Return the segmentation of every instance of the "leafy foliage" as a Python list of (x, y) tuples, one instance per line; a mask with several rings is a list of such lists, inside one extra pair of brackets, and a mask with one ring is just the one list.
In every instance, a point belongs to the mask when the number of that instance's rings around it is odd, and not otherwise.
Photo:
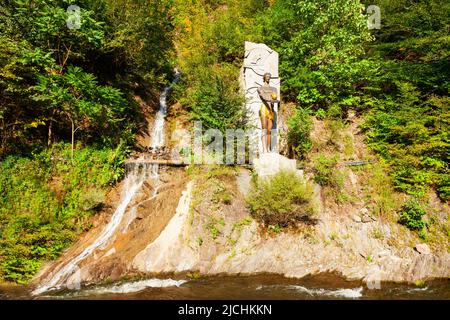
[(297, 108), (294, 114), (289, 118), (287, 122), (288, 126), (288, 143), (292, 146), (294, 151), (296, 155), (300, 158), (304, 157), (307, 152), (311, 149), (312, 145), (310, 138), (310, 133), (313, 126), (309, 110), (302, 108)]
[(415, 199), (411, 199), (403, 206), (399, 221), (399, 222), (407, 227), (412, 230), (422, 230), (426, 226), (426, 222), (421, 219), (426, 213), (422, 205)]
[(314, 181), (323, 186), (328, 186), (337, 188), (342, 187), (343, 183), (343, 177), (339, 173), (337, 169), (337, 163), (339, 159), (337, 156), (327, 156), (321, 154), (315, 159), (314, 164), (314, 169), (315, 173), (314, 177)]
[(373, 55), (383, 72), (371, 80), (371, 86), (378, 89), (373, 91), (371, 95), (365, 97), (365, 105), (370, 109), (365, 127), (370, 146), (382, 156), (393, 167), (392, 174), (397, 188), (419, 198), (425, 197), (429, 188), (434, 188), (442, 200), (446, 201), (450, 200), (449, 185), (449, 156), (450, 152), (449, 135), (449, 99), (448, 95), (449, 81), (449, 53), (448, 40), (450, 3), (437, 1), (413, 2), (404, 0), (398, 1), (383, 0), (374, 2), (384, 9), (382, 28), (374, 33), (377, 39), (372, 49)]
[(282, 172), (263, 180), (258, 180), (251, 190), (247, 200), (250, 205), (251, 211), (255, 218), (259, 219), (267, 225), (277, 225), (283, 227), (294, 225), (301, 220), (309, 219), (314, 213), (315, 209), (312, 203), (313, 194), (313, 190), (310, 184), (300, 178), (293, 172)]
[[(132, 143), (142, 115), (134, 98), (136, 93), (155, 98), (164, 83), (173, 63), (172, 26), (169, 16), (170, 1), (112, 0), (82, 0), (75, 2), (80, 8), (81, 28), (69, 28), (67, 24), (69, 0), (4, 0), (0, 8), (0, 132), (0, 278), (21, 283), (27, 282), (39, 268), (43, 261), (56, 258), (80, 232), (90, 227), (90, 218), (102, 205), (106, 192), (123, 175), (123, 160), (128, 146)], [(65, 142), (73, 140), (74, 152)]]
[(139, 111), (132, 97), (134, 92), (140, 90), (138, 82), (145, 88), (151, 81), (153, 93), (158, 91), (170, 64), (172, 48), (170, 22), (167, 18), (168, 14), (167, 1), (152, 1), (148, 5), (138, 0), (79, 0), (81, 25), (79, 29), (67, 27), (68, 12), (67, 8), (72, 2), (67, 0), (37, 1), (7, 0), (0, 8), (0, 39), (4, 45), (0, 49), (0, 88), (2, 95), (0, 106), (0, 157), (12, 152), (28, 152), (37, 144), (50, 144), (55, 141), (68, 139), (76, 128), (83, 128), (77, 134), (84, 143), (99, 143), (114, 147), (123, 139), (130, 141), (138, 123)]
[(1, 172), (0, 183), (0, 278), (25, 284), (46, 260), (55, 259), (72, 241), (77, 235), (90, 227), (90, 216), (100, 208), (110, 185), (117, 181), (123, 175), (124, 148), (120, 146), (117, 150), (86, 148), (76, 152), (72, 161), (69, 144), (55, 144), (53, 148), (34, 153), (31, 158), (25, 158), (10, 156), (0, 163)]
[(261, 14), (261, 33), (269, 46), (276, 48), (280, 55), (280, 71), (284, 78), (282, 90), (286, 99), (292, 101), (296, 100), (304, 106), (309, 106), (326, 109), (331, 103), (338, 103), (343, 106), (351, 106), (357, 104), (359, 100), (356, 91), (355, 81), (360, 81), (369, 76), (369, 61), (359, 59), (365, 53), (364, 44), (372, 39), (367, 28), (367, 22), (365, 16), (361, 14), (362, 7), (359, 1), (340, 0), (336, 1), (316, 0), (317, 1), (288, 0), (286, 1), (275, 1), (274, 5)]
[(244, 3), (240, 1), (220, 1), (216, 2), (204, 1), (177, 1), (173, 2), (176, 15), (175, 26), (179, 34), (175, 41), (179, 50), (178, 61), (183, 72), (183, 77), (176, 91), (181, 103), (189, 110), (193, 120), (201, 120), (205, 129), (220, 129), (223, 133), (227, 129), (244, 128), (247, 124), (247, 112), (243, 110), (244, 96), (240, 89), (238, 81), (239, 71), (242, 61), (242, 53), (244, 41), (252, 39), (252, 13), (258, 10), (259, 6), (251, 7), (249, 3)]
[(121, 127), (120, 124), (126, 116), (128, 102), (124, 99), (120, 90), (107, 86), (100, 86), (92, 74), (86, 73), (79, 67), (68, 66), (66, 74), (59, 74), (42, 76), (38, 76), (36, 86), (33, 88), (36, 92), (32, 100), (39, 102), (44, 102), (47, 107), (53, 109), (54, 116), (58, 116), (67, 117), (77, 130), (79, 128), (85, 129), (84, 136), (88, 135), (92, 137), (98, 135), (103, 138), (103, 145), (116, 145), (120, 136), (114, 136), (114, 133), (120, 131)]
[(201, 83), (193, 91), (186, 101), (191, 107), (192, 120), (201, 121), (204, 127), (218, 129), (223, 133), (227, 129), (241, 128), (245, 126), (246, 117), (246, 113), (243, 107), (244, 99), (239, 93), (238, 83), (236, 79), (230, 79), (225, 72), (217, 71), (219, 74), (212, 74), (200, 80)]

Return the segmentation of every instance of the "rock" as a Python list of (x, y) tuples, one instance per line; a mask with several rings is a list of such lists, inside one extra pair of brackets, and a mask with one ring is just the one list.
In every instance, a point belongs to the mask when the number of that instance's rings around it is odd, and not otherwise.
[(361, 217), (360, 216), (355, 214), (355, 215), (352, 216), (352, 220), (358, 223), (362, 222), (361, 219)]
[(362, 216), (364, 215), (368, 215), (369, 213), (368, 209), (364, 207), (359, 210), (359, 214)]
[(254, 168), (259, 177), (267, 177), (275, 174), (281, 171), (289, 171), (296, 172), (303, 179), (303, 170), (297, 170), (296, 164), (296, 160), (290, 159), (277, 153), (263, 153), (259, 158), (254, 160)]
[(427, 244), (423, 244), (423, 243), (421, 244), (417, 244), (415, 247), (415, 248), (420, 254), (424, 254), (426, 255), (431, 254), (431, 250)]
[(359, 215), (361, 219), (361, 222), (366, 223), (367, 223), (378, 220), (374, 216), (369, 214), (369, 210), (368, 209), (364, 207), (359, 210)]
[(355, 174), (354, 175), (353, 171), (350, 170), (349, 173), (349, 178), (351, 183), (353, 187), (356, 187), (357, 183), (357, 178)]
[(246, 196), (248, 193), (250, 189), (251, 183), (251, 177), (248, 171), (242, 168), (241, 169), (238, 176), (237, 175), (236, 180), (238, 188), (242, 195)]

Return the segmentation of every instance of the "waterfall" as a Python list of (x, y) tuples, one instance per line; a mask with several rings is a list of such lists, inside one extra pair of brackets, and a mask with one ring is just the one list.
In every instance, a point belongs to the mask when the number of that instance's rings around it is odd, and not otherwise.
[[(80, 269), (77, 265), (95, 251), (93, 250), (105, 248), (110, 243), (124, 218), (128, 207), (131, 201), (141, 188), (146, 179), (152, 178), (154, 188), (154, 192), (152, 198), (156, 197), (160, 185), (159, 176), (159, 164), (154, 164), (150, 165), (138, 162), (127, 174), (124, 181), (120, 203), (113, 214), (111, 219), (93, 243), (88, 246), (78, 255), (67, 263), (62, 263), (52, 272), (47, 277), (44, 282), (35, 289), (32, 294), (37, 295), (52, 289), (60, 289), (66, 284), (70, 278), (76, 276)], [(173, 84), (177, 82), (180, 76), (179, 72), (175, 68), (175, 78), (172, 84), (163, 90), (160, 96), (159, 109), (156, 115), (151, 137), (151, 148), (163, 147), (164, 143), (164, 129), (165, 119), (167, 112), (167, 96), (171, 89)], [(125, 230), (131, 222), (127, 218)], [(131, 208), (133, 214), (135, 208)]]
[(66, 280), (80, 270), (77, 264), (90, 255), (95, 249), (106, 246), (120, 224), (129, 204), (144, 182), (149, 176), (149, 170), (147, 165), (141, 165), (130, 172), (125, 178), (121, 201), (111, 218), (111, 219), (94, 242), (88, 246), (78, 255), (66, 264), (62, 264), (55, 269), (47, 278), (44, 284), (37, 287), (32, 293), (35, 295), (45, 292), (51, 289), (59, 289)]
[[(162, 92), (160, 96), (159, 103), (159, 109), (155, 116), (155, 120), (153, 130), (151, 137), (150, 147), (153, 149), (156, 149), (164, 146), (164, 134), (165, 118), (167, 114), (167, 97), (172, 88), (173, 85), (178, 82), (180, 75), (179, 71), (175, 68), (175, 77), (171, 85), (165, 88)], [(157, 196), (158, 190), (160, 186), (159, 173), (159, 164), (152, 164), (151, 172), (154, 185), (154, 191), (152, 199)]]

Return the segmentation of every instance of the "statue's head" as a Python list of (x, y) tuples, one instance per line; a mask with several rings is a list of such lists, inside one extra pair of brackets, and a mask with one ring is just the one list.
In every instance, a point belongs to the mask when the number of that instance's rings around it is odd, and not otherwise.
[(271, 74), (267, 72), (267, 74), (266, 72), (263, 76), (263, 80), (265, 83), (269, 83), (271, 76)]

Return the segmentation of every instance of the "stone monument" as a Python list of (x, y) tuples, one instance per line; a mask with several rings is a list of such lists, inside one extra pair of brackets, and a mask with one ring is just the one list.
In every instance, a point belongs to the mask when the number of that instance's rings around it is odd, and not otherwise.
[[(241, 73), (241, 84), (245, 92), (246, 106), (250, 113), (250, 123), (252, 127), (257, 129), (252, 140), (257, 146), (258, 154), (262, 153), (261, 128), (261, 123), (259, 113), (262, 102), (257, 91), (263, 84), (263, 77), (265, 73), (271, 73), (270, 86), (276, 89), (278, 97), (280, 97), (280, 81), (278, 71), (278, 53), (264, 44), (260, 44), (246, 41), (245, 46), (244, 64)], [(278, 141), (277, 134), (273, 134), (273, 147), (274, 151), (278, 151)], [(277, 124), (278, 104), (274, 104), (275, 119), (274, 120), (274, 129), (277, 130)]]
[(246, 103), (246, 107), (249, 111), (250, 123), (251, 127), (255, 129), (253, 134), (250, 138), (250, 143), (256, 146), (257, 159), (253, 159), (253, 164), (256, 171), (260, 177), (266, 177), (274, 174), (282, 170), (287, 171), (294, 171), (303, 177), (303, 172), (297, 169), (295, 160), (286, 158), (278, 153), (278, 111), (279, 103), (273, 105), (275, 114), (272, 135), (272, 152), (263, 152), (262, 141), (261, 139), (262, 135), (260, 113), (262, 101), (258, 93), (258, 89), (263, 85), (263, 78), (265, 74), (270, 73), (270, 86), (275, 88), (279, 100), (281, 100), (280, 93), (280, 79), (278, 71), (278, 53), (264, 44), (254, 43), (245, 41), (245, 49), (244, 62), (241, 71), (240, 83), (245, 93)]

